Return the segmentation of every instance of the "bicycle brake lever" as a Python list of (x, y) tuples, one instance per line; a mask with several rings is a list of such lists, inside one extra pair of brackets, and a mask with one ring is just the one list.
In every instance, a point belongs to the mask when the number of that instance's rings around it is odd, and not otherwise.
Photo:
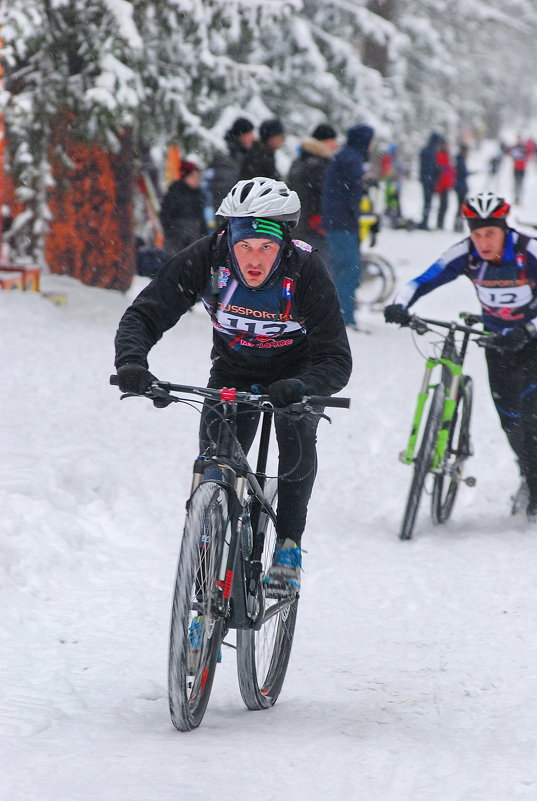
[(495, 350), (501, 351), (505, 350), (501, 346), (494, 342), (494, 335), (489, 336), (485, 336), (479, 337), (474, 340), (478, 345), (478, 346)]
[(421, 335), (425, 334), (428, 330), (427, 325), (416, 319), (415, 319), (410, 326), (417, 334)]

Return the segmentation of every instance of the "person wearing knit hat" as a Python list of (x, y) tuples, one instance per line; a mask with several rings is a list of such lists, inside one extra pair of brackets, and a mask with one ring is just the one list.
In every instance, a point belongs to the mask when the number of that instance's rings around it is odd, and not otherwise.
[(239, 117), (234, 122), (226, 134), (226, 139), (230, 139), (232, 138), (239, 139), (247, 134), (251, 134), (251, 140), (253, 143), (253, 137), (254, 125), (248, 118)]
[(280, 119), (276, 118), (273, 118), (262, 122), (259, 128), (259, 132), (260, 140), (265, 143), (269, 143), (270, 140), (277, 139), (277, 142), (274, 142), (269, 145), (275, 149), (279, 148), (283, 144), (285, 137), (285, 132), (284, 127)]
[(303, 240), (318, 250), (321, 257), (327, 266), (329, 265), (329, 254), (326, 239), (321, 223), (321, 202), (322, 190), (325, 172), (330, 160), (334, 155), (339, 146), (335, 129), (327, 123), (320, 123), (314, 129), (311, 135), (300, 142), (297, 155), (290, 167), (288, 181), (290, 187), (296, 191), (300, 198), (302, 210), (300, 219), (294, 234), (295, 238)]
[(227, 153), (220, 152), (215, 154), (204, 173), (204, 188), (207, 206), (211, 211), (212, 216), (230, 190), (238, 180), (244, 158), (254, 143), (255, 137), (253, 123), (245, 117), (238, 117), (226, 132), (224, 137)]
[(188, 176), (195, 172), (200, 173), (200, 168), (195, 162), (187, 160), (183, 160), (180, 165), (179, 171), (180, 175), (180, 180), (184, 179)]
[[(537, 524), (537, 240), (508, 226), (509, 203), (494, 192), (481, 192), (466, 198), (461, 209), (462, 216), (469, 225), (470, 235), (449, 248), (422, 274), (414, 278), (399, 290), (393, 302), (384, 309), (386, 322), (407, 325), (410, 319), (409, 307), (422, 296), (461, 276), (468, 278), (474, 285), (480, 305), (484, 329), (492, 335), (486, 338), (491, 345), (485, 349), (490, 391), (503, 429), (518, 462), (521, 483), (512, 500), (511, 514), (523, 513), (535, 531)], [(495, 460), (495, 453), (491, 451), (488, 459)]]
[(180, 167), (180, 179), (172, 182), (162, 200), (160, 211), (160, 219), (164, 235), (163, 251), (170, 257), (194, 241), (207, 233), (207, 229), (204, 212), (204, 200), (201, 188), (201, 173), (199, 165), (189, 160), (182, 160)]
[(259, 127), (259, 141), (255, 142), (243, 161), (240, 177), (241, 180), (262, 176), (280, 181), (280, 175), (276, 165), (276, 152), (285, 143), (285, 131), (282, 122), (277, 118), (272, 118), (262, 122)]
[(326, 123), (318, 124), (312, 133), (312, 137), (320, 141), (334, 140), (337, 138), (337, 134), (334, 128), (330, 125)]

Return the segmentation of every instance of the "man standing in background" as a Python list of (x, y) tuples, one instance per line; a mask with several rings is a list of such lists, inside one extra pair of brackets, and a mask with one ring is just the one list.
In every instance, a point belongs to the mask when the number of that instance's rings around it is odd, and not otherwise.
[(360, 202), (364, 193), (363, 176), (367, 170), (370, 145), (375, 131), (369, 126), (361, 124), (351, 127), (347, 133), (347, 142), (328, 164), (324, 179), (321, 204), (322, 212), (322, 226), (326, 233), (329, 251), (331, 272), (338, 292), (342, 314), (346, 326), (358, 330), (355, 316), (355, 293), (360, 283), (360, 252), (358, 226), (360, 211)]
[(228, 151), (227, 154), (220, 153), (216, 155), (205, 172), (204, 179), (210, 205), (213, 211), (217, 209), (226, 195), (238, 180), (244, 159), (254, 142), (254, 126), (249, 119), (241, 117), (236, 119), (224, 136)]
[(285, 131), (282, 123), (277, 117), (261, 122), (259, 129), (260, 141), (255, 141), (243, 160), (240, 176), (241, 180), (259, 177), (265, 177), (277, 180), (281, 180), (276, 164), (276, 151), (285, 143)]
[(321, 200), (324, 177), (326, 169), (338, 146), (336, 130), (330, 125), (325, 123), (316, 126), (311, 136), (306, 138), (301, 142), (298, 155), (291, 165), (288, 178), (289, 187), (298, 193), (301, 204), (301, 217), (293, 233), (293, 238), (303, 240), (317, 249), (324, 262), (328, 267), (329, 263), (328, 249), (321, 222)]

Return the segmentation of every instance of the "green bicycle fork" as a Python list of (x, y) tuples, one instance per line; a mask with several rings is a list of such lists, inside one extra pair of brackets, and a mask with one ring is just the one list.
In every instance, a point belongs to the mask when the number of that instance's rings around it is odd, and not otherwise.
[(462, 366), (446, 358), (427, 358), (424, 376), (418, 396), (410, 434), (406, 450), (401, 455), (401, 461), (406, 464), (413, 464), (415, 457), (415, 450), (419, 432), (421, 428), (424, 411), (429, 392), (434, 391), (437, 386), (430, 381), (433, 371), (436, 367), (447, 368), (451, 375), (449, 386), (445, 386), (445, 395), (440, 429), (437, 438), (434, 455), (430, 471), (438, 471), (444, 458), (448, 440), (450, 426), (456, 409), (456, 403), (462, 371)]

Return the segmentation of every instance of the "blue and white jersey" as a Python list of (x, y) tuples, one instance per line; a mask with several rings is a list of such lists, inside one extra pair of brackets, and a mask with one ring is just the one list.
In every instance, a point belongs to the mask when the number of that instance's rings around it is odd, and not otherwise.
[(450, 282), (462, 275), (466, 276), (473, 282), (482, 310), (482, 317), (485, 328), (490, 331), (499, 332), (504, 329), (531, 322), (537, 327), (537, 240), (522, 235), (517, 231), (508, 229), (502, 259), (498, 264), (481, 259), (469, 237), (451, 247), (432, 265), (423, 273), (409, 282), (397, 293), (394, 302), (409, 307), (419, 298), (440, 286)]

